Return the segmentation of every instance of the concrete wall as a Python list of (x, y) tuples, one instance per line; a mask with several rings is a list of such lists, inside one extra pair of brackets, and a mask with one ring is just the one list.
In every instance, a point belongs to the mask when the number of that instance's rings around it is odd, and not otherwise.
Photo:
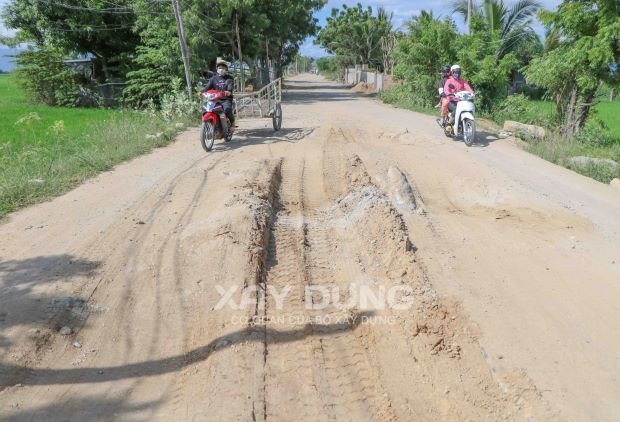
[(345, 69), (345, 75), (344, 80), (345, 84), (350, 85), (356, 85), (361, 82), (376, 86), (376, 92), (384, 90), (384, 74), (374, 71), (368, 71), (367, 66), (365, 69), (361, 66), (357, 66), (354, 68), (349, 68)]

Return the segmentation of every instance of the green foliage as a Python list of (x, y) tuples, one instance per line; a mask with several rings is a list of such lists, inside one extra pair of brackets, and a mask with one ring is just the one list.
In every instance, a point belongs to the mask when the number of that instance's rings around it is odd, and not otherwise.
[(182, 117), (195, 119), (195, 121), (199, 121), (200, 115), (200, 101), (198, 97), (188, 98), (187, 92), (184, 90), (180, 90), (180, 91), (169, 93), (163, 96), (159, 109), (157, 110), (163, 119), (170, 121), (177, 120)]
[(516, 94), (523, 94), (528, 98), (532, 100), (541, 100), (545, 96), (546, 92), (545, 90), (539, 87), (531, 85), (521, 85), (516, 88)]
[(136, 48), (136, 54), (132, 61), (132, 70), (127, 73), (127, 85), (123, 92), (123, 97), (126, 104), (135, 107), (143, 107), (153, 102), (159, 105), (164, 95), (180, 90), (184, 81), (183, 64), (180, 58), (181, 54), (177, 34), (176, 25), (170, 4), (162, 4), (154, 5), (146, 0), (137, 0), (136, 11), (147, 11), (157, 7), (158, 14), (153, 15), (145, 13), (139, 15), (136, 25), (136, 30), (141, 34), (142, 44)]
[(382, 40), (390, 34), (392, 30), (391, 16), (386, 13), (384, 9), (380, 9), (375, 17), (372, 7), (368, 6), (365, 10), (359, 2), (355, 7), (342, 6), (342, 10), (336, 8), (332, 9), (331, 16), (327, 17), (327, 25), (320, 30), (316, 42), (322, 46), (329, 52), (337, 56), (343, 65), (364, 64), (383, 67)]
[[(317, 19), (312, 16), (314, 11), (321, 9), (327, 0), (224, 0), (215, 2), (211, 0), (194, 0), (187, 5), (186, 21), (191, 44), (207, 58), (199, 67), (203, 70), (207, 68), (220, 50), (220, 56), (228, 56), (229, 46), (231, 46), (236, 56), (242, 54), (246, 62), (249, 56), (266, 62), (268, 58), (276, 68), (277, 75), (281, 77), (283, 67), (292, 61), (299, 51), (299, 47), (306, 38), (315, 34), (318, 29)], [(236, 32), (237, 23), (239, 28), (239, 36), (243, 51), (239, 52)], [(222, 49), (227, 54), (221, 54)]]
[(438, 99), (438, 81), (441, 76), (440, 71), (442, 65), (449, 65), (455, 62), (457, 55), (454, 41), (458, 38), (455, 25), (451, 20), (440, 21), (434, 18), (432, 14), (424, 12), (419, 16), (414, 18), (408, 23), (409, 31), (397, 44), (393, 53), (396, 63), (393, 72), (394, 77), (404, 81), (412, 95), (412, 101), (420, 106), (427, 107), (436, 103)]
[(438, 112), (429, 106), (421, 106), (414, 93), (408, 85), (396, 85), (379, 93), (379, 98), (385, 103), (394, 105), (398, 107), (413, 111), (429, 114), (435, 114)]
[(585, 126), (575, 137), (576, 140), (583, 143), (601, 147), (608, 147), (616, 144), (620, 144), (620, 136), (609, 128), (606, 122), (601, 119), (598, 115), (596, 115), (588, 120)]
[(498, 105), (496, 109), (492, 111), (491, 116), (497, 122), (502, 123), (506, 120), (510, 120), (517, 121), (528, 124), (532, 124), (550, 128), (554, 128), (554, 116), (553, 109), (547, 109), (540, 107), (537, 102), (532, 101), (522, 94), (515, 94), (508, 97)]
[[(483, 0), (479, 2), (474, 2), (472, 11), (473, 19), (482, 19), (486, 24), (486, 29), (494, 33), (499, 42), (495, 45), (495, 55), (500, 58), (512, 53), (524, 64), (535, 55), (542, 51), (542, 43), (530, 26), (536, 13), (541, 7), (541, 3), (536, 0), (521, 0), (516, 2), (510, 7), (501, 0)], [(452, 3), (453, 11), (458, 13), (467, 18), (469, 0), (457, 0)], [(472, 25), (472, 30), (477, 30)]]
[(52, 48), (79, 54), (91, 54), (97, 58), (103, 74), (108, 78), (122, 76), (126, 69), (126, 59), (132, 55), (139, 40), (133, 29), (135, 18), (133, 7), (134, 0), (116, 0), (112, 2), (105, 0), (58, 0), (52, 1), (14, 0), (3, 9), (2, 16), (7, 27), (19, 30), (18, 37), (22, 42), (27, 41), (39, 48)]
[[(313, 12), (319, 10), (326, 4), (328, 0), (270, 0), (259, 2), (268, 17), (269, 26), (264, 33), (267, 38), (271, 55), (275, 58), (276, 72), (278, 76), (282, 76), (282, 67), (292, 62), (299, 49), (300, 45), (307, 37), (316, 35), (319, 29), (318, 20), (313, 17)], [(260, 50), (264, 50), (261, 45)]]
[(483, 110), (491, 111), (498, 102), (505, 98), (512, 74), (518, 68), (518, 62), (515, 56), (511, 53), (498, 58), (495, 54), (501, 42), (498, 33), (494, 31), (489, 31), (486, 22), (474, 17), (472, 25), (474, 29), (471, 35), (460, 36), (456, 41), (457, 55), (459, 64), (463, 69), (464, 78), (467, 79), (477, 93), (477, 103)]
[(500, 42), (498, 34), (489, 30), (482, 19), (474, 17), (472, 35), (457, 35), (454, 23), (450, 20), (441, 21), (433, 17), (432, 13), (423, 13), (409, 22), (409, 32), (399, 41), (393, 54), (397, 64), (394, 69), (394, 76), (405, 81), (405, 83), (415, 95), (414, 101), (420, 106), (427, 107), (436, 103), (438, 99), (437, 86), (442, 65), (449, 65), (457, 62), (462, 66), (464, 76), (478, 94), (477, 102), (482, 109), (489, 111), (499, 101), (505, 97), (511, 75), (518, 65), (515, 55), (508, 54), (499, 59), (494, 55)]
[(63, 106), (70, 107), (78, 105), (78, 96), (80, 87), (78, 75), (68, 69), (63, 63), (64, 55), (60, 51), (52, 49), (29, 50), (22, 52), (17, 56), (17, 66), (16, 75), (19, 82), (33, 100), (52, 106)]
[(620, 47), (618, 43), (620, 36), (620, 8), (614, 0), (585, 0), (578, 2), (565, 0), (554, 13), (548, 12), (540, 15), (545, 24), (562, 34), (562, 39), (557, 41), (551, 50), (541, 57), (533, 60), (526, 70), (528, 80), (546, 89), (556, 102), (558, 122), (564, 134), (570, 136), (580, 131), (585, 125), (598, 89), (605, 82), (611, 87), (618, 86), (620, 76), (617, 70)]
[[(96, 67), (95, 72), (98, 82), (121, 81), (127, 80), (128, 86), (124, 95), (127, 103), (133, 106), (143, 106), (152, 100), (158, 104), (165, 93), (176, 91), (184, 80), (183, 67), (178, 41), (178, 35), (170, 1), (134, 0), (59, 0), (52, 2), (37, 0), (14, 0), (2, 10), (8, 27), (18, 30), (16, 37), (5, 40), (12, 43), (27, 42), (41, 50), (53, 50), (71, 57), (78, 55), (93, 55)], [(264, 67), (268, 64), (275, 66), (277, 75), (281, 76), (283, 67), (297, 55), (301, 42), (318, 31), (317, 20), (312, 13), (324, 6), (327, 0), (186, 0), (181, 2), (186, 36), (190, 52), (190, 65), (193, 81), (205, 76), (208, 69), (213, 67), (216, 57), (221, 56), (233, 62), (241, 59), (252, 67), (259, 63)], [(61, 78), (65, 75), (60, 73), (53, 76)]]
[(316, 61), (318, 72), (330, 78), (335, 78), (339, 76), (342, 72), (343, 67), (342, 66), (336, 57), (324, 57), (320, 58)]

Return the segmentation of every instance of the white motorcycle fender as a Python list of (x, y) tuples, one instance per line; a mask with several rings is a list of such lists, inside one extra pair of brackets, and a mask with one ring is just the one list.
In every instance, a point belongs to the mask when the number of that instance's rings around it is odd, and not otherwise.
[(474, 120), (474, 117), (472, 113), (470, 112), (463, 112), (462, 114), (461, 112), (460, 118), (461, 122), (467, 118), (467, 119)]

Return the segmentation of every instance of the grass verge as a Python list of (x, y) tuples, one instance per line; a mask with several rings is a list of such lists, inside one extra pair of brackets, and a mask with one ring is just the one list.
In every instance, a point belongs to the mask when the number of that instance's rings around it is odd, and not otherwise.
[(47, 200), (68, 191), (87, 179), (103, 171), (111, 169), (114, 165), (169, 143), (181, 129), (190, 123), (189, 118), (168, 121), (157, 115), (131, 111), (94, 109), (69, 109), (28, 104), (8, 78), (4, 74), (0, 79), (0, 86), (8, 92), (9, 99), (2, 97), (0, 104), (1, 121), (0, 134), (0, 218), (20, 208)]
[(610, 159), (620, 163), (620, 144), (618, 143), (607, 146), (601, 146), (593, 145), (574, 139), (566, 139), (558, 136), (550, 139), (525, 139), (526, 143), (526, 150), (546, 160), (565, 167), (585, 176), (589, 177), (604, 183), (608, 183), (615, 178), (620, 178), (620, 165), (615, 168), (612, 166), (603, 162), (591, 162), (585, 165), (578, 165), (570, 161), (571, 157), (583, 156), (606, 159)]

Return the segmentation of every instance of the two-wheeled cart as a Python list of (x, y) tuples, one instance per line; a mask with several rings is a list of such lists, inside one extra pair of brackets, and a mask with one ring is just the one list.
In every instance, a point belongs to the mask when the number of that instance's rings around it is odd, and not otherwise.
[[(282, 126), (282, 109), (281, 105), (282, 93), (282, 83), (280, 78), (255, 92), (235, 92), (233, 98), (233, 108), (236, 118), (271, 118), (274, 131), (279, 131)], [(200, 132), (200, 139), (202, 147), (208, 152), (213, 148), (216, 139), (224, 139), (227, 143), (233, 139), (233, 130), (222, 106), (218, 101), (224, 93), (216, 90), (211, 90), (203, 94), (204, 102), (202, 106), (202, 122)]]
[(282, 80), (279, 78), (255, 92), (234, 93), (234, 110), (237, 118), (271, 118), (274, 131), (279, 131), (282, 126), (282, 109), (281, 105), (282, 97)]

